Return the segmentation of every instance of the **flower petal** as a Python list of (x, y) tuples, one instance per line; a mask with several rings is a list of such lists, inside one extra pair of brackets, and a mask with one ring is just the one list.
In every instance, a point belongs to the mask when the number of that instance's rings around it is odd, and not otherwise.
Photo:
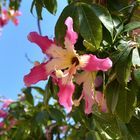
[(86, 93), (83, 91), (84, 98), (85, 102), (85, 108), (84, 112), (87, 114), (93, 113), (92, 112), (92, 107), (95, 102), (94, 97), (92, 92), (90, 95)]
[(98, 58), (94, 55), (91, 54), (86, 56), (88, 56), (88, 59), (86, 64), (83, 68), (84, 70), (89, 71), (98, 71), (99, 70), (106, 71), (112, 67), (112, 61), (108, 58), (102, 59)]
[(13, 19), (12, 17), (12, 22), (17, 26), (19, 24), (19, 20), (18, 19), (14, 17)]
[(43, 63), (32, 68), (30, 73), (25, 76), (24, 77), (24, 81), (26, 85), (27, 86), (31, 86), (29, 85), (34, 84), (41, 80), (47, 80), (48, 76), (48, 74), (46, 70), (46, 66), (47, 62), (45, 63)]
[(40, 35), (36, 32), (30, 32), (28, 36), (27, 36), (29, 41), (30, 41), (36, 44), (41, 48), (42, 52), (46, 54), (47, 49), (55, 42), (47, 38), (49, 37), (46, 36), (42, 36)]
[(95, 99), (98, 104), (101, 108), (102, 113), (103, 112), (107, 112), (107, 106), (106, 101), (103, 96), (103, 93), (99, 92), (101, 91), (96, 91), (96, 94)]
[(72, 101), (72, 96), (74, 92), (75, 88), (75, 85), (71, 82), (65, 85), (61, 83), (63, 82), (61, 81), (58, 82), (59, 87), (59, 91), (58, 95), (59, 99), (59, 103), (66, 108), (69, 113), (71, 111), (73, 102)]
[(9, 105), (14, 102), (13, 100), (9, 99), (5, 99), (1, 101), (3, 102), (2, 108), (6, 108), (4, 109), (8, 108)]
[[(65, 39), (65, 42), (69, 41), (69, 44), (71, 42), (73, 46), (75, 44), (78, 37), (77, 33), (73, 31), (73, 19), (70, 17), (68, 17), (65, 22), (65, 24), (67, 27)], [(67, 41), (67, 39), (68, 39), (68, 40)]]
[(2, 110), (0, 110), (0, 118), (6, 118), (8, 114), (6, 114), (8, 113)]

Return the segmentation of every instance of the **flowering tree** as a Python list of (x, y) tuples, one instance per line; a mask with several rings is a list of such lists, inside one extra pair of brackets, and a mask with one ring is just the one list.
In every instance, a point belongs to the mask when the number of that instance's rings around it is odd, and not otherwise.
[[(42, 63), (36, 62), (27, 75), (24, 76), (24, 80), (26, 87), (22, 90), (23, 94), (19, 95), (19, 99), (17, 101), (7, 100), (2, 100), (0, 112), (1, 121), (0, 126), (0, 139), (9, 140), (19, 140), (22, 136), (22, 140), (66, 139), (71, 140), (75, 139), (78, 140), (104, 140), (108, 139), (131, 140), (140, 140), (140, 115), (139, 111), (140, 103), (140, 61), (140, 0), (118, 0), (114, 1), (108, 0), (68, 0), (68, 4), (63, 10), (55, 26), (55, 38), (51, 39), (36, 32), (30, 32), (28, 35), (28, 40), (32, 43), (36, 44), (42, 51), (46, 58)], [(55, 0), (50, 1), (44, 0), (33, 0), (31, 7), (31, 13), (35, 7), (38, 20), (42, 20), (42, 10), (44, 9), (48, 10), (51, 14), (55, 14), (57, 10), (57, 1)], [(17, 25), (17, 20), (15, 17), (19, 15), (18, 9), (20, 4), (20, 0), (11, 0), (9, 3), (9, 12), (5, 12), (5, 10), (1, 10), (0, 27), (3, 27), (9, 18)], [(45, 88), (38, 87), (33, 85), (42, 80), (46, 80), (46, 84)], [(39, 93), (39, 98), (33, 97), (33, 91), (35, 90)]]

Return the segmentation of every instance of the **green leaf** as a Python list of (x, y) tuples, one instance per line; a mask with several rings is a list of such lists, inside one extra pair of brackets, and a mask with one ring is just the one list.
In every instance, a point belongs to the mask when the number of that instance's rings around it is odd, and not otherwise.
[(94, 132), (91, 131), (85, 134), (87, 135), (84, 137), (86, 137), (85, 140), (96, 140), (95, 132), (93, 131)]
[(98, 111), (96, 111), (94, 110), (93, 118), (95, 119), (95, 131), (97, 128), (100, 133), (102, 131), (103, 133), (101, 134), (103, 138), (104, 136), (106, 140), (108, 136), (112, 138), (113, 139), (115, 139), (120, 136), (120, 130), (119, 130), (117, 122), (115, 116), (109, 113), (102, 113)]
[(37, 113), (35, 119), (38, 124), (43, 123), (45, 123), (49, 117), (49, 113), (45, 110), (42, 111)]
[[(77, 3), (79, 14), (80, 31), (80, 33), (86, 42), (90, 42), (88, 43), (93, 45), (90, 45), (90, 50), (97, 50), (100, 46), (100, 45), (102, 38), (102, 28), (100, 20), (98, 18), (95, 14), (93, 10), (91, 5), (86, 4), (82, 3)], [(87, 45), (85, 47), (89, 48), (88, 44), (87, 43), (83, 45)]]
[(134, 65), (140, 66), (140, 61), (139, 48), (135, 48), (133, 52), (132, 59), (133, 66)]
[(134, 71), (134, 78), (139, 87), (140, 87), (140, 68), (135, 70)]
[(115, 42), (116, 37), (122, 32), (123, 28), (123, 24), (121, 20), (118, 16), (112, 16), (114, 28), (115, 28), (115, 32), (114, 35), (115, 33), (114, 40)]
[(130, 120), (133, 114), (134, 108), (136, 104), (136, 98), (137, 88), (135, 87), (135, 83), (132, 81), (128, 87), (129, 88), (126, 88), (120, 85), (118, 90), (119, 94), (118, 102), (116, 108), (116, 113), (119, 118), (124, 122), (128, 123)]
[(42, 20), (42, 11), (43, 5), (42, 1), (38, 0), (35, 0), (35, 5), (36, 11), (38, 18), (38, 19)]
[(121, 135), (121, 139), (124, 140), (132, 140), (132, 138), (127, 128), (126, 124), (119, 119), (117, 120), (119, 131), (120, 129)]
[(32, 86), (31, 88), (35, 90), (40, 94), (43, 96), (44, 96), (45, 91), (41, 88), (40, 87)]
[(67, 17), (69, 17), (69, 16), (73, 18), (74, 24), (73, 22), (74, 26), (74, 31), (78, 32), (79, 28), (79, 20), (78, 11), (77, 7), (73, 4), (69, 4), (71, 5), (66, 6), (60, 16), (56, 24), (55, 28), (55, 32), (56, 40), (63, 45), (64, 43), (64, 39), (66, 31), (66, 27), (64, 23)]
[(112, 18), (109, 12), (105, 7), (95, 4), (93, 4), (92, 7), (93, 10), (96, 15), (100, 20), (105, 27), (110, 33), (113, 38), (113, 27), (114, 29)]
[(97, 16), (95, 14), (93, 10), (92, 11), (92, 6), (90, 5), (78, 2), (75, 4), (71, 4), (69, 5), (64, 9), (57, 22), (55, 28), (56, 39), (61, 43), (63, 44), (64, 42), (64, 38), (66, 30), (66, 26), (64, 24), (65, 21), (68, 16), (72, 17), (74, 22), (74, 31), (81, 34), (85, 41), (84, 40), (85, 48), (86, 46), (89, 50), (93, 51), (98, 49), (100, 45), (100, 43), (102, 39), (102, 28), (101, 23)]
[(21, 135), (23, 139), (23, 135), (25, 134), (25, 128), (23, 126), (21, 127), (22, 126), (18, 127), (16, 131), (15, 130), (11, 138), (12, 139), (17, 140), (21, 139)]
[(21, 91), (25, 94), (25, 98), (28, 103), (32, 105), (34, 105), (34, 99), (31, 92), (31, 90), (32, 92), (31, 87), (27, 88), (26, 88)]
[(107, 85), (105, 92), (106, 99), (108, 108), (113, 114), (115, 112), (116, 106), (118, 102), (119, 93), (118, 89), (119, 91), (119, 82), (118, 84), (117, 80), (115, 80), (113, 81)]
[(132, 61), (132, 55), (133, 49), (129, 47), (126, 48), (122, 51), (120, 53), (120, 57), (116, 63), (115, 68), (116, 73), (117, 77), (117, 79), (119, 82), (120, 83), (123, 85), (126, 85), (129, 80), (131, 69)]
[(132, 21), (134, 22), (131, 22), (124, 26), (124, 32), (127, 32), (137, 28), (140, 28), (140, 22), (136, 21)]
[(131, 117), (133, 118), (131, 119), (129, 124), (127, 124), (128, 129), (130, 133), (134, 140), (139, 140), (140, 138), (140, 120), (135, 117)]
[(51, 14), (55, 15), (57, 10), (57, 1), (55, 0), (43, 0), (43, 2), (45, 6), (45, 7)]
[(65, 118), (64, 114), (58, 109), (54, 108), (50, 106), (48, 113), (49, 113), (50, 117), (58, 122), (59, 122), (63, 121), (61, 120)]
[(37, 0), (33, 0), (31, 6), (30, 11), (33, 15), (33, 9), (35, 5), (35, 1)]

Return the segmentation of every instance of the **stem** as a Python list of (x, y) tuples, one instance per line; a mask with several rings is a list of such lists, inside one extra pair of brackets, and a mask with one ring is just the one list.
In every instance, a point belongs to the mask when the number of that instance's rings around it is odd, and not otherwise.
[(41, 27), (40, 23), (40, 19), (37, 19), (37, 23), (39, 34), (42, 35)]

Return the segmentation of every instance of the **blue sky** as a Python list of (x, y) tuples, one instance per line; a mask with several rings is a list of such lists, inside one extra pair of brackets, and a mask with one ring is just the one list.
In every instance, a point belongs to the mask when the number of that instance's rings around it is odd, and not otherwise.
[[(26, 53), (33, 62), (37, 60), (41, 62), (43, 60), (44, 56), (41, 51), (36, 45), (31, 43), (27, 40), (27, 36), (29, 32), (34, 31), (38, 31), (36, 17), (31, 14), (30, 11), (31, 1), (25, 0), (21, 2), (20, 12), (21, 11), (23, 16), (19, 17), (20, 22), (19, 26), (15, 27), (12, 22), (9, 22), (4, 28), (2, 32), (2, 36), (0, 36), (0, 96), (3, 96), (9, 98), (15, 99), (17, 98), (17, 94), (21, 93), (21, 89), (24, 87), (23, 78), (25, 74), (29, 73), (30, 69), (34, 65), (30, 63), (25, 56)], [(54, 35), (54, 27), (57, 20), (64, 7), (66, 6), (67, 2), (66, 0), (58, 0), (58, 10), (55, 16), (54, 16), (50, 14), (44, 9), (43, 16), (43, 20), (41, 23), (41, 27), (43, 35), (46, 35), (52, 38)], [(41, 82), (37, 85), (42, 86), (44, 82)]]

